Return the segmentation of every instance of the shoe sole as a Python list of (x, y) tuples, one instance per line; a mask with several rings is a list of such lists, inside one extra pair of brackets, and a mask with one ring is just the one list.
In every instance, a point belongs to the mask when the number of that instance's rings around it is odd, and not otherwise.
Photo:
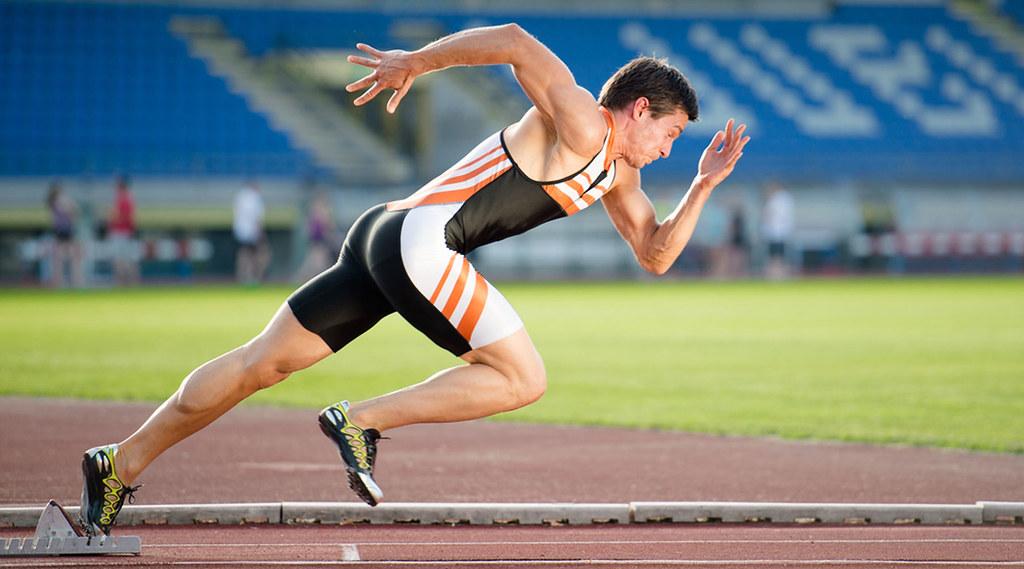
[(350, 467), (346, 466), (348, 476), (349, 486), (363, 501), (372, 507), (378, 505), (383, 493), (373, 479), (365, 473), (359, 472)]
[(78, 520), (83, 530), (87, 536), (92, 537), (106, 534), (99, 526), (88, 522), (86, 514), (87, 510), (87, 506), (90, 502), (89, 496), (90, 476), (90, 472), (88, 464), (90, 457), (85, 453), (82, 461), (83, 485)]
[(377, 506), (383, 497), (383, 493), (372, 477), (363, 472), (360, 472), (353, 467), (348, 465), (345, 461), (338, 442), (334, 438), (331, 428), (323, 422), (322, 417), (318, 423), (323, 434), (337, 446), (339, 446), (339, 454), (346, 469), (349, 487), (362, 500), (370, 506)]

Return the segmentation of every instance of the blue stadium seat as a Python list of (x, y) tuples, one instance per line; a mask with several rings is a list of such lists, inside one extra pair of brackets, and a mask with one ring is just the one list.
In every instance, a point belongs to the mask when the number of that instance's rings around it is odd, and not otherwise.
[(61, 2), (11, 2), (0, 5), (0, 46), (12, 46), (0, 52), (0, 154), (11, 158), (0, 161), (0, 175), (71, 175), (84, 173), (109, 174), (118, 171), (171, 175), (194, 173), (192, 163), (211, 151), (238, 158), (220, 162), (234, 165), (235, 170), (223, 173), (262, 172), (258, 153), (289, 156), (297, 168), (311, 161), (303, 152), (290, 146), (286, 138), (272, 130), (264, 117), (249, 111), (243, 98), (228, 91), (222, 80), (208, 74), (204, 64), (189, 57), (183, 42), (170, 34), (167, 27), (173, 14), (192, 11), (164, 6)]
[[(0, 4), (0, 170), (0, 175), (106, 174), (121, 170), (169, 175), (201, 173), (297, 175), (308, 169), (313, 161), (214, 76), (167, 29), (175, 15), (213, 15), (257, 57), (277, 48), (303, 49), (350, 48), (357, 40), (385, 47), (409, 47), (389, 35), (401, 20), (430, 21), (451, 32), (472, 25), (517, 21), (565, 60), (580, 83), (596, 94), (610, 73), (637, 53), (667, 56), (690, 76), (700, 92), (704, 120), (691, 126), (675, 148), (677, 159), (658, 162), (645, 171), (645, 179), (672, 181), (688, 178), (706, 141), (731, 115), (748, 122), (754, 140), (736, 176), (754, 181), (770, 178), (808, 182), (859, 179), (892, 182), (1002, 182), (1023, 180), (1024, 71), (1017, 59), (940, 5), (840, 5), (826, 18), (659, 17), (567, 17), (563, 14), (543, 15), (400, 14), (366, 11), (222, 7), (14, 1)], [(1024, 3), (1005, 1), (1002, 10), (1021, 18)], [(495, 75), (517, 89), (508, 71), (494, 67)]]

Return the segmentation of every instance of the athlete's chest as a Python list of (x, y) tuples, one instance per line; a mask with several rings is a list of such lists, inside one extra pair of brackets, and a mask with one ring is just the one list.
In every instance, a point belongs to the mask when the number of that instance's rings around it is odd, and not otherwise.
[(605, 161), (603, 152), (578, 172), (563, 179), (539, 184), (545, 193), (557, 203), (567, 215), (573, 215), (595, 203), (610, 191), (614, 182), (616, 167), (614, 161)]
[(539, 144), (514, 139), (506, 133), (503, 139), (506, 151), (518, 168), (528, 179), (537, 180), (558, 180), (570, 177), (588, 165), (591, 157), (583, 157), (557, 148), (545, 147)]

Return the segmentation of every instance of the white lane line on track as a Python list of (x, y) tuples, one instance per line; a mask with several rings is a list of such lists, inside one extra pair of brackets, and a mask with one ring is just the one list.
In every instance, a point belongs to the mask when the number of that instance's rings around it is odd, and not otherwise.
[(357, 545), (345, 544), (342, 547), (342, 561), (361, 561)]
[(1024, 539), (994, 538), (956, 538), (888, 539), (877, 539), (768, 539), (762, 540), (740, 539), (690, 540), (578, 540), (556, 541), (426, 541), (404, 542), (365, 542), (351, 541), (343, 543), (325, 542), (301, 542), (215, 543), (196, 544), (192, 543), (143, 544), (143, 548), (171, 548), (192, 547), (199, 548), (238, 547), (311, 547), (334, 546), (393, 546), (406, 547), (429, 546), (465, 546), (568, 545), (706, 545), (777, 544), (789, 545), (796, 544), (936, 544), (1005, 543), (1009, 544), (1020, 543), (1024, 544)]

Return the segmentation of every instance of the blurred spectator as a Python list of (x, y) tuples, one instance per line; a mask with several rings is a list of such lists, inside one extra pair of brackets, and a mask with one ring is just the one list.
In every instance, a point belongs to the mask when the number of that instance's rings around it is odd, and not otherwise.
[[(46, 204), (51, 216), (54, 239), (50, 254), (49, 284), (54, 287), (66, 286), (67, 282), (76, 287), (84, 286), (83, 258), (81, 246), (75, 236), (75, 223), (78, 210), (76, 203), (64, 191), (59, 181), (53, 181), (49, 187)], [(66, 267), (70, 274), (69, 278), (65, 282), (65, 273)]]
[(333, 263), (332, 255), (334, 251), (334, 235), (335, 231), (331, 209), (326, 196), (322, 193), (318, 193), (310, 203), (307, 219), (307, 230), (308, 244), (305, 256), (296, 275), (296, 280), (303, 283), (327, 268)]
[(767, 186), (765, 202), (762, 214), (762, 235), (768, 246), (768, 257), (765, 269), (765, 276), (773, 281), (788, 278), (790, 271), (786, 256), (794, 226), (794, 202), (790, 193), (777, 183), (772, 183)]
[(270, 254), (263, 227), (265, 212), (264, 202), (258, 186), (254, 180), (248, 180), (236, 194), (233, 211), (233, 232), (237, 243), (236, 266), (236, 277), (239, 282), (246, 284), (255, 284), (261, 281), (270, 260)]
[(749, 256), (749, 239), (747, 233), (745, 213), (742, 204), (738, 201), (733, 201), (730, 205), (729, 210), (728, 243), (729, 251), (728, 274), (729, 278), (740, 278), (746, 276)]
[(724, 239), (711, 252), (711, 277), (719, 279), (733, 279), (746, 277), (749, 257), (749, 239), (747, 233), (745, 214), (742, 204), (739, 200), (733, 199), (728, 204), (728, 215), (725, 225)]
[(107, 237), (111, 245), (111, 250), (115, 283), (122, 286), (139, 284), (140, 280), (140, 275), (135, 235), (136, 229), (134, 197), (130, 188), (130, 179), (124, 175), (120, 175), (116, 180), (114, 202), (109, 212)]
[(891, 200), (891, 194), (880, 192), (863, 192), (860, 202), (862, 221), (861, 231), (865, 234), (871, 236), (879, 236), (896, 232), (896, 214), (895, 207)]

